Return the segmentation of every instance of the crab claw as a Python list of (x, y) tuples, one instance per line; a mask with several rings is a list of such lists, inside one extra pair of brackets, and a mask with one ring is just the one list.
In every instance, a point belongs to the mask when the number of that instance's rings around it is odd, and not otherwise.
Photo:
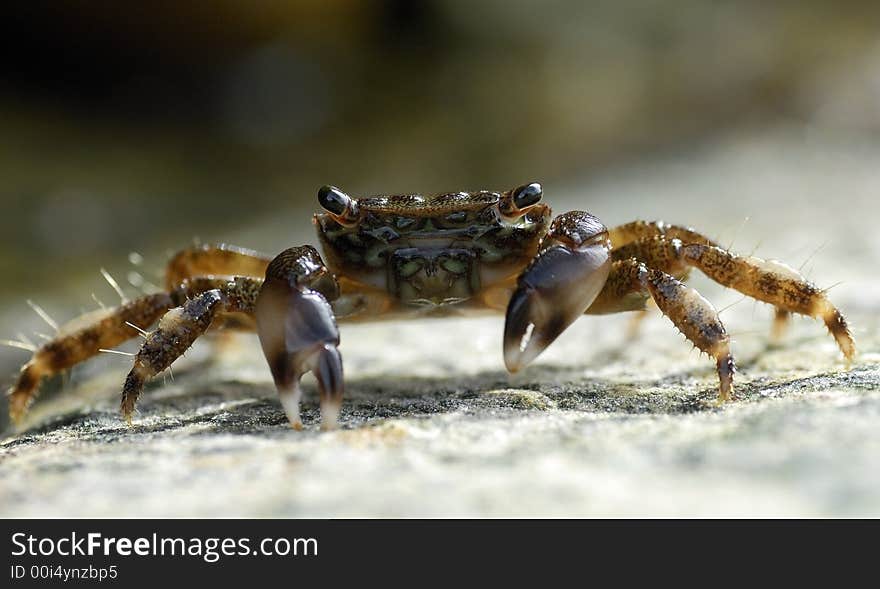
[(591, 305), (605, 284), (611, 265), (609, 250), (606, 240), (599, 240), (582, 247), (572, 247), (562, 244), (552, 246), (542, 251), (519, 278), (517, 288), (509, 302), (507, 309), (503, 344), (505, 364), (509, 372), (516, 372), (533, 360)]
[(302, 393), (300, 385), (301, 376), (312, 370), (317, 379), (321, 402), (322, 429), (333, 429), (340, 411), (344, 391), (342, 361), (338, 348), (339, 334), (330, 303), (319, 293), (308, 289), (290, 285), (283, 280), (271, 279), (265, 282), (257, 300), (255, 313), (260, 341), (291, 427), (302, 429), (299, 406)]

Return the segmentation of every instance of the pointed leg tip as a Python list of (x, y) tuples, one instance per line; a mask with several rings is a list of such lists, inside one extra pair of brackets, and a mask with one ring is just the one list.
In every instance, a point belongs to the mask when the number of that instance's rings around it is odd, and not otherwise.
[(10, 397), (8, 408), (8, 410), (11, 422), (16, 426), (20, 426), (24, 419), (26, 408), (16, 401), (15, 397)]
[(725, 347), (725, 351), (721, 352), (717, 352), (716, 361), (719, 384), (718, 404), (721, 405), (732, 399), (734, 387), (734, 377), (736, 373), (736, 367), (734, 358)]
[(124, 398), (120, 405), (120, 413), (122, 418), (127, 426), (131, 427), (133, 424), (133, 415), (135, 410), (135, 406), (133, 401), (129, 398)]
[(722, 382), (720, 386), (717, 398), (715, 404), (720, 407), (724, 406), (727, 403), (734, 400), (734, 392), (732, 382)]
[(127, 425), (131, 426), (133, 416), (134, 408), (127, 400), (123, 400), (120, 407), (120, 415)]
[(300, 409), (299, 405), (302, 392), (298, 385), (287, 388), (279, 388), (279, 398), (288, 421), (289, 427), (296, 431), (303, 431), (303, 425), (300, 415)]
[(338, 427), (338, 420), (341, 410), (341, 403), (330, 402), (326, 402), (321, 405), (321, 416), (322, 420), (321, 427), (321, 431), (332, 431)]
[(845, 366), (846, 370), (850, 370), (855, 362), (858, 355), (858, 352), (854, 342), (850, 341), (843, 351)]
[(32, 363), (28, 363), (22, 369), (18, 381), (5, 392), (8, 399), (8, 411), (11, 419), (16, 425), (20, 425), (27, 413), (36, 396), (39, 383), (41, 379), (38, 370)]

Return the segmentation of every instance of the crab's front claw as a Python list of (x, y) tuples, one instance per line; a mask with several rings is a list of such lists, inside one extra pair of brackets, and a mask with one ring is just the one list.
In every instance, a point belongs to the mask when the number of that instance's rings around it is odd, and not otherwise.
[(533, 360), (591, 305), (603, 287), (611, 267), (610, 250), (606, 239), (598, 239), (581, 246), (561, 243), (551, 246), (540, 253), (519, 278), (516, 290), (508, 303), (503, 344), (505, 365), (510, 372), (516, 372)]
[(301, 397), (300, 379), (307, 372), (312, 371), (317, 379), (321, 402), (322, 429), (333, 429), (340, 411), (344, 389), (342, 359), (338, 350), (339, 334), (331, 306), (321, 293), (276, 279), (268, 279), (263, 286), (257, 300), (255, 313), (262, 349), (269, 365), (283, 406), (292, 427), (302, 429), (299, 406)]

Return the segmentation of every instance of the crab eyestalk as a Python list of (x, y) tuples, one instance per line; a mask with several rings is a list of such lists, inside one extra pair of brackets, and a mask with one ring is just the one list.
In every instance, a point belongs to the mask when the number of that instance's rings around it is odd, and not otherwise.
[(537, 181), (524, 185), (505, 193), (502, 197), (499, 203), (499, 210), (505, 217), (512, 218), (520, 217), (540, 201), (543, 195), (542, 186)]
[(356, 201), (337, 187), (326, 185), (319, 189), (318, 194), (318, 199), (319, 203), (324, 210), (331, 214), (334, 219), (341, 224), (350, 226), (356, 223), (360, 218), (360, 212)]
[(507, 308), (503, 345), (505, 365), (510, 372), (516, 372), (533, 360), (591, 305), (605, 284), (611, 267), (610, 251), (611, 247), (606, 230), (596, 218), (586, 213), (572, 212), (561, 216), (554, 221), (544, 242), (544, 248), (521, 275)]

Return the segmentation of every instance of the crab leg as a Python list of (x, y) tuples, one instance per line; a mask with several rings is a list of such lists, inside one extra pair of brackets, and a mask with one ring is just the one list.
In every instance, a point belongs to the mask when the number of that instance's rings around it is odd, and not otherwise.
[(253, 313), (257, 295), (263, 281), (257, 278), (237, 277), (230, 282), (219, 279), (194, 279), (204, 286), (215, 285), (212, 289), (203, 291), (180, 307), (173, 308), (163, 315), (156, 329), (147, 335), (143, 344), (135, 357), (134, 364), (123, 385), (121, 404), (122, 415), (129, 423), (137, 401), (147, 380), (166, 369), (192, 345), (209, 327), (218, 314), (226, 312)]
[[(624, 260), (633, 257), (645, 263), (648, 267), (660, 269), (671, 274), (680, 280), (686, 280), (692, 267), (682, 263), (674, 257), (670, 259), (665, 253), (667, 249), (662, 247), (658, 248), (655, 242), (667, 242), (675, 238), (686, 244), (698, 244), (717, 247), (720, 245), (710, 238), (688, 227), (666, 223), (662, 221), (646, 221), (638, 220), (609, 229), (609, 234), (613, 245), (612, 260)], [(784, 335), (791, 313), (777, 306), (771, 335), (774, 340), (778, 340)]]
[(255, 251), (226, 244), (206, 245), (189, 248), (177, 252), (169, 261), (166, 267), (165, 278), (166, 288), (170, 290), (174, 289), (186, 279), (201, 276), (244, 276), (263, 277), (271, 258)]
[[(838, 309), (829, 301), (824, 290), (807, 281), (799, 272), (780, 262), (752, 257), (740, 257), (720, 248), (698, 244), (688, 244), (681, 247), (681, 256), (689, 264), (698, 268), (705, 274), (717, 282), (758, 300), (772, 304), (783, 311), (800, 314), (822, 319), (849, 364), (856, 356), (855, 342), (845, 319)], [(777, 313), (777, 325), (780, 318)]]
[(774, 316), (771, 333), (771, 340), (777, 342), (781, 340), (788, 328), (791, 318), (791, 312), (777, 307)]
[(254, 251), (227, 245), (208, 245), (181, 250), (169, 261), (166, 271), (167, 292), (146, 295), (111, 309), (101, 309), (77, 318), (60, 328), (54, 337), (36, 350), (31, 358), (22, 368), (16, 384), (8, 391), (10, 416), (14, 422), (20, 422), (38, 393), (38, 389), (42, 380), (60, 373), (96, 355), (103, 349), (111, 349), (138, 335), (137, 329), (146, 329), (169, 310), (182, 304), (188, 299), (204, 291), (224, 286), (229, 279), (215, 277), (236, 275), (263, 276), (270, 259)]
[(676, 277), (687, 273), (688, 268), (695, 267), (715, 281), (760, 301), (774, 305), (777, 309), (773, 332), (780, 333), (792, 312), (822, 319), (847, 361), (851, 362), (855, 358), (856, 350), (854, 339), (842, 314), (828, 299), (825, 291), (806, 280), (799, 272), (780, 262), (753, 257), (738, 256), (717, 246), (700, 243), (684, 243), (681, 239), (656, 236), (637, 240), (613, 251), (612, 258), (618, 260), (635, 258), (650, 268), (657, 268)]
[(335, 427), (344, 392), (342, 360), (338, 350), (339, 334), (333, 312), (328, 300), (335, 300), (339, 295), (338, 284), (313, 247), (305, 246), (287, 250), (274, 259), (267, 269), (265, 282), (256, 301), (255, 313), (261, 344), (291, 426), (296, 429), (302, 428), (299, 411), (299, 405), (302, 394), (299, 381), (306, 372), (312, 371), (317, 379), (321, 402), (322, 428), (331, 429)]
[(720, 384), (719, 398), (722, 402), (730, 398), (736, 365), (730, 350), (729, 337), (714, 307), (694, 289), (666, 273), (656, 269), (651, 269), (635, 259), (613, 261), (610, 274), (603, 290), (596, 302), (610, 310), (613, 301), (625, 302), (630, 294), (650, 295), (658, 307), (695, 346), (715, 359)]
[(717, 245), (713, 240), (688, 227), (666, 223), (662, 221), (643, 221), (639, 220), (610, 228), (608, 232), (612, 243), (612, 247), (616, 250), (632, 242), (658, 236), (664, 236), (670, 239), (677, 238), (687, 243), (700, 243), (708, 245)]
[(574, 211), (558, 216), (553, 222), (541, 243), (541, 251), (521, 275), (507, 308), (503, 346), (505, 364), (509, 371), (515, 372), (533, 360), (588, 308), (602, 289), (610, 269), (610, 243), (606, 229), (599, 220), (588, 213)]
[(158, 293), (141, 297), (113, 309), (101, 310), (79, 318), (60, 328), (58, 334), (35, 351), (32, 357), (22, 368), (17, 382), (8, 392), (10, 416), (14, 422), (19, 423), (38, 394), (38, 387), (43, 379), (60, 373), (98, 354), (100, 350), (112, 348), (138, 335), (137, 330), (133, 326), (147, 327), (153, 323), (169, 309), (179, 304), (177, 293)]

